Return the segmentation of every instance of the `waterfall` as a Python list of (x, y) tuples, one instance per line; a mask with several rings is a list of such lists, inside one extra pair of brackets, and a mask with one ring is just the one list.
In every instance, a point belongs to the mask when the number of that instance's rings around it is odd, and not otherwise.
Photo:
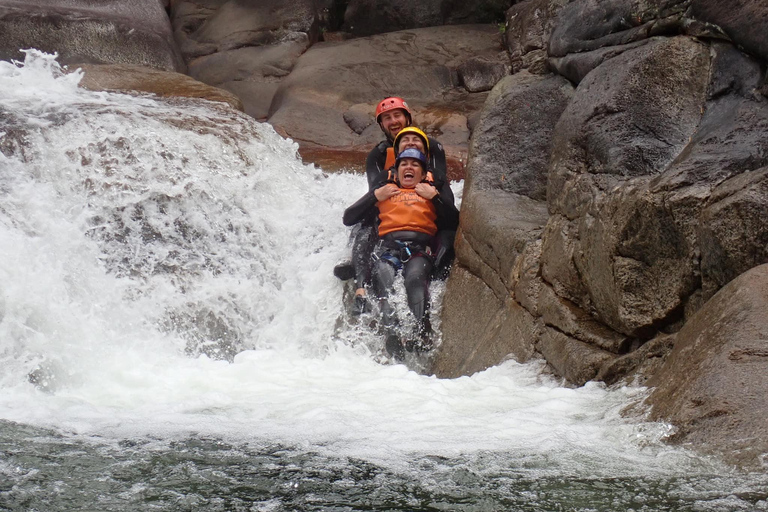
[[(505, 468), (530, 478), (669, 479), (723, 472), (717, 463), (663, 443), (670, 426), (622, 417), (621, 411), (645, 397), (642, 388), (607, 389), (597, 382), (572, 390), (544, 373), (542, 363), (518, 364), (512, 361), (470, 377), (442, 380), (376, 359), (377, 336), (361, 328), (338, 335), (342, 284), (332, 276), (332, 267), (348, 253), (348, 231), (341, 223), (342, 211), (367, 189), (363, 176), (346, 173), (329, 174), (298, 159), (296, 144), (277, 135), (273, 129), (221, 104), (199, 100), (85, 91), (77, 87), (80, 72), (63, 72), (53, 56), (29, 50), (24, 63), (0, 62), (0, 361), (0, 425), (22, 425), (78, 440), (111, 440), (216, 438), (249, 446), (281, 445), (328, 457), (351, 457), (423, 479), (431, 471), (424, 456), (451, 460), (478, 479)], [(17, 482), (11, 467), (0, 464), (0, 475)]]

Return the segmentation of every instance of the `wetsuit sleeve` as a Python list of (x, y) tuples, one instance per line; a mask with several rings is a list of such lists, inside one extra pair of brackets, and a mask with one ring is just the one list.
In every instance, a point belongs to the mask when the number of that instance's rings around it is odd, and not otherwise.
[(430, 150), (430, 170), (432, 171), (436, 186), (440, 191), (444, 198), (454, 204), (454, 196), (450, 187), (442, 187), (449, 182), (447, 175), (447, 164), (444, 149), (441, 143), (433, 138), (429, 138)]
[(382, 142), (372, 149), (369, 153), (366, 160), (366, 175), (370, 192), (371, 191), (379, 187), (382, 182), (386, 181), (386, 171), (384, 168), (386, 161), (386, 144)]
[(459, 213), (454, 203), (454, 198), (448, 182), (444, 182), (440, 188), (438, 195), (432, 200), (436, 208), (438, 228), (441, 230), (453, 230), (457, 229), (459, 220)]
[(345, 226), (351, 226), (368, 218), (376, 212), (376, 206), (377, 200), (372, 189), (351, 206), (346, 209), (343, 215), (343, 222)]

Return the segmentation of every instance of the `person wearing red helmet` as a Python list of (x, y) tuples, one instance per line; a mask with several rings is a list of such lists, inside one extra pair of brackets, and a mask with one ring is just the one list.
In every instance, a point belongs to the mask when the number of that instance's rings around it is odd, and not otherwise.
[[(428, 312), (429, 283), (435, 261), (434, 254), (435, 237), (440, 230), (455, 230), (458, 225), (458, 211), (455, 207), (449, 185), (445, 181), (437, 188), (429, 171), (427, 156), (415, 147), (408, 147), (398, 154), (394, 171), (387, 183), (383, 183), (367, 193), (344, 212), (343, 223), (349, 227), (374, 216), (377, 220), (377, 241), (373, 252), (372, 285), (380, 306), (382, 326), (386, 334), (386, 350), (396, 359), (403, 359), (403, 349), (417, 349), (427, 350), (431, 348), (431, 328)], [(397, 272), (402, 270), (408, 305), (416, 321), (414, 333), (403, 345), (398, 329), (399, 322), (388, 298), (393, 288)]]
[[(386, 181), (386, 172), (394, 163), (396, 154), (393, 145), (395, 138), (401, 129), (413, 125), (413, 115), (409, 105), (400, 97), (389, 97), (382, 100), (377, 104), (375, 114), (376, 120), (385, 136), (385, 140), (382, 141), (369, 152), (366, 161), (366, 174), (370, 190), (381, 181)], [(435, 179), (441, 182), (447, 180), (445, 152), (442, 145), (436, 140), (429, 136), (430, 151), (428, 155), (430, 169)]]

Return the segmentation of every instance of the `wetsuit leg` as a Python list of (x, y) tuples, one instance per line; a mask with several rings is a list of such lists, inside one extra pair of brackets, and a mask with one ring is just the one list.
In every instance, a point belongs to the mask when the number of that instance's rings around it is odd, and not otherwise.
[(382, 317), (382, 323), (386, 330), (390, 330), (396, 326), (397, 322), (394, 310), (389, 303), (388, 298), (392, 290), (397, 270), (389, 263), (384, 260), (378, 259), (373, 264), (372, 281), (374, 292), (379, 300)]
[(404, 278), (409, 307), (415, 317), (420, 330), (423, 329), (427, 314), (429, 279), (433, 265), (431, 259), (425, 256), (417, 256), (410, 259), (404, 266)]
[(356, 231), (353, 235), (352, 256), (352, 262), (355, 273), (355, 288), (363, 288), (368, 281), (371, 271), (371, 255), (375, 239), (373, 235), (374, 231), (374, 226), (370, 224), (364, 223), (356, 227)]

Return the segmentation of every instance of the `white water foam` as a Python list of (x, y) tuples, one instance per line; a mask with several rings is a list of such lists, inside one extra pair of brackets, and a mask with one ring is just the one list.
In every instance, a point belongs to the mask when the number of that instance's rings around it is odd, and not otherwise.
[[(213, 435), (245, 441), (284, 443), (396, 465), (417, 453), (451, 457), (495, 451), (545, 473), (614, 476), (711, 472), (710, 462), (660, 443), (669, 428), (661, 424), (628, 421), (620, 417), (621, 408), (642, 398), (643, 390), (628, 388), (609, 390), (595, 383), (573, 390), (542, 376), (540, 365), (509, 362), (470, 377), (447, 380), (417, 374), (401, 365), (380, 365), (364, 347), (340, 343), (332, 334), (341, 311), (341, 285), (332, 275), (332, 266), (345, 256), (348, 233), (340, 221), (343, 210), (365, 191), (365, 179), (349, 174), (327, 175), (297, 159), (297, 145), (280, 137), (269, 127), (223, 106), (196, 100), (161, 100), (152, 97), (90, 92), (77, 88), (79, 74), (62, 74), (52, 56), (29, 51), (24, 65), (0, 63), (0, 134), (0, 258), (0, 289), (2, 300), (0, 331), (0, 418), (77, 434), (115, 437)], [(27, 374), (42, 364), (50, 393), (28, 383)], [(232, 354), (231, 363), (214, 356)]]

